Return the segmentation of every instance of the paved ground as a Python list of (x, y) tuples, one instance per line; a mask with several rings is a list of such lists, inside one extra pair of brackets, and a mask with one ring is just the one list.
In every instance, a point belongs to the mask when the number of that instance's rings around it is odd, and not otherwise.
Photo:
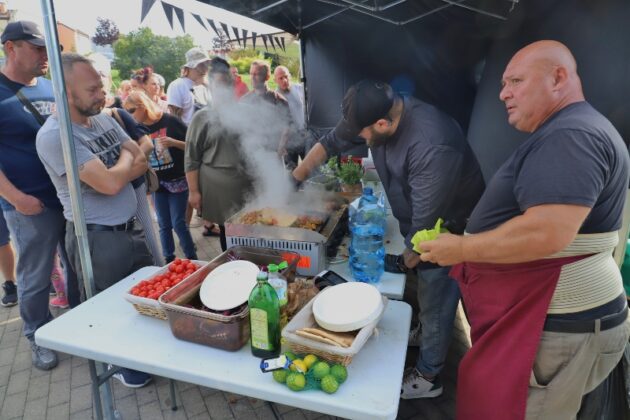
[[(27, 341), (21, 334), (22, 324), (17, 306), (10, 308), (0, 308), (0, 420), (21, 419), (43, 420), (92, 419), (92, 399), (87, 359), (60, 354), (60, 363), (54, 370), (46, 372), (31, 367), (31, 353)], [(177, 381), (177, 391), (180, 409), (174, 412), (170, 410), (170, 393), (167, 379), (156, 378), (149, 386), (135, 390), (121, 386), (118, 381), (113, 380), (115, 404), (125, 420), (210, 419), (275, 419), (274, 412), (269, 404), (263, 401), (201, 387)], [(455, 418), (455, 386), (457, 367), (462, 356), (469, 347), (468, 330), (459, 308), (454, 338), (443, 374), (444, 394), (440, 397), (428, 400), (401, 400), (398, 419), (437, 420)], [(218, 239), (202, 237), (200, 227), (191, 229), (198, 248), (199, 260), (209, 260), (220, 252)], [(327, 419), (331, 417), (274, 403), (276, 414), (284, 420)], [(407, 286), (406, 300), (412, 303), (415, 299), (415, 290), (411, 279)], [(406, 359), (410, 365), (415, 361), (416, 350), (410, 348)], [(57, 315), (63, 312), (55, 310), (52, 314)]]

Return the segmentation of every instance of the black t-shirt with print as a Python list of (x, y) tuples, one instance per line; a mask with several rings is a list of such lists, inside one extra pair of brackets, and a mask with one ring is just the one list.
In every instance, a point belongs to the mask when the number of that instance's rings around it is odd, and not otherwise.
[(185, 176), (184, 163), (184, 151), (173, 146), (161, 151), (156, 139), (166, 136), (176, 140), (185, 141), (187, 128), (181, 119), (175, 116), (165, 113), (157, 123), (146, 126), (147, 130), (147, 134), (151, 137), (155, 148), (149, 157), (149, 162), (151, 166), (156, 172), (160, 181), (169, 181), (181, 178)]

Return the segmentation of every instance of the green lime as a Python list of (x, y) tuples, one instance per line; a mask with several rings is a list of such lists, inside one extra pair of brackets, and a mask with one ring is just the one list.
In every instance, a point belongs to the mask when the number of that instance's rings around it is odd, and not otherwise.
[(313, 373), (313, 377), (320, 380), (325, 376), (329, 374), (330, 370), (330, 366), (325, 362), (321, 361), (316, 363), (315, 363), (311, 369)]
[(300, 391), (305, 388), (306, 381), (305, 376), (301, 373), (296, 372), (292, 372), (287, 375), (286, 381), (286, 386), (293, 391)]
[(288, 351), (284, 353), (287, 358), (292, 361), (298, 358), (298, 356), (294, 353), (290, 351)]
[(289, 372), (284, 369), (280, 369), (282, 370), (276, 370), (272, 373), (274, 380), (275, 380), (280, 383), (285, 383)]
[(308, 354), (303, 359), (308, 369), (310, 369), (318, 360), (317, 356), (316, 356), (312, 354)]
[(344, 383), (347, 378), (348, 375), (346, 367), (340, 364), (336, 364), (331, 367), (330, 372), (330, 373), (337, 381), (340, 384)]
[(321, 380), (320, 386), (323, 391), (329, 394), (333, 394), (334, 393), (338, 390), (339, 386), (339, 384), (333, 375), (325, 375)]

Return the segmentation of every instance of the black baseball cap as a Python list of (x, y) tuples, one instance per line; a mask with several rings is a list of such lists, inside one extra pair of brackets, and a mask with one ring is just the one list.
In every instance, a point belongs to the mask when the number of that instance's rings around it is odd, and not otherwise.
[(16, 21), (8, 24), (0, 37), (2, 44), (11, 41), (24, 40), (36, 46), (42, 47), (46, 46), (44, 37), (36, 23), (29, 21)]
[(371, 125), (388, 114), (394, 104), (395, 98), (395, 94), (392, 88), (386, 83), (373, 80), (365, 79), (350, 87), (343, 98), (342, 109), (342, 118), (335, 128), (335, 135), (342, 140), (350, 141), (355, 139), (364, 128)]

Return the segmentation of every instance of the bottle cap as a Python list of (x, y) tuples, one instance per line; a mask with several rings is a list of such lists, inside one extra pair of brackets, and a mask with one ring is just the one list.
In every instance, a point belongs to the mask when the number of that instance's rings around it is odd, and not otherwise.
[(373, 189), (370, 187), (364, 187), (363, 190), (363, 195), (373, 195)]
[(267, 281), (268, 278), (268, 274), (266, 272), (262, 271), (260, 271), (257, 276), (257, 281)]
[(285, 269), (288, 268), (288, 263), (287, 261), (283, 261), (279, 264), (278, 265), (278, 270), (280, 271)]
[(278, 272), (279, 268), (279, 266), (275, 264), (269, 264), (267, 267), (269, 273), (276, 272)]

